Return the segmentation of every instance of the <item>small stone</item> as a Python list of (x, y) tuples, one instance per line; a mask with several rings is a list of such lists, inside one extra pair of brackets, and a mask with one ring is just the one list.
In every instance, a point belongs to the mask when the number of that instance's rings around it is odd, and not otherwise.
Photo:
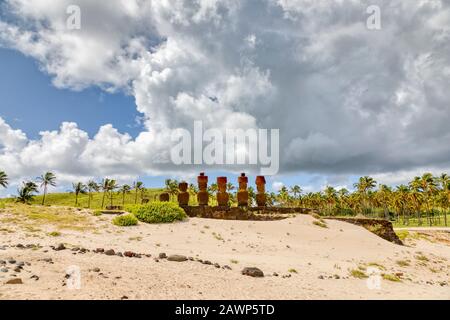
[(14, 267), (14, 272), (20, 273), (21, 272), (21, 268), (20, 267), (16, 267), (15, 269)]
[(202, 262), (202, 263), (206, 265), (212, 265), (212, 262), (207, 260)]
[(334, 275), (335, 280), (336, 279), (340, 279), (340, 276), (338, 275)]
[(36, 275), (34, 275), (30, 277), (30, 279), (34, 279), (36, 281), (40, 280), (38, 279), (40, 278)]
[(317, 278), (323, 280), (324, 280), (324, 276), (322, 275), (321, 275)]
[(155, 258), (154, 260), (155, 262), (159, 262), (159, 259)]
[(60, 244), (53, 250), (57, 251), (61, 251), (66, 249), (65, 245), (61, 243), (62, 244)]
[(6, 282), (6, 284), (13, 284), (11, 285), (23, 284), (22, 279), (18, 278), (14, 278), (16, 279), (11, 279)]
[(77, 247), (73, 248), (72, 247), (72, 251), (74, 251), (75, 252), (81, 250)]
[(0, 272), (7, 273), (9, 270), (6, 268), (2, 268), (1, 267)]
[(121, 300), (127, 300), (130, 299), (126, 296), (123, 296), (122, 295)]
[(6, 261), (2, 260), (0, 260), (0, 265), (5, 265), (6, 263)]
[(8, 262), (11, 264), (15, 264), (16, 262), (17, 261), (13, 259), (9, 259)]
[(188, 260), (186, 256), (178, 255), (172, 255), (167, 258), (168, 261), (177, 262), (184, 262)]
[(103, 253), (106, 251), (102, 248), (98, 248), (93, 252), (98, 253)]
[(150, 254), (146, 254), (145, 257), (150, 258), (153, 256)]
[(82, 253), (86, 253), (87, 251), (87, 249), (85, 248), (81, 248), (79, 251)]
[(135, 254), (133, 252), (127, 251), (125, 252), (124, 253), (125, 258), (126, 257), (130, 257), (130, 258), (134, 256)]
[(24, 262), (20, 261), (21, 262), (17, 262), (16, 264), (18, 267), (22, 267), (26, 264)]
[(221, 267), (220, 264), (216, 263), (213, 265), (217, 268), (220, 268)]
[(123, 257), (123, 254), (121, 252), (117, 252), (116, 255), (116, 256)]
[(226, 265), (222, 267), (224, 268), (223, 269), (229, 270), (233, 270), (232, 269), (230, 266)]
[(188, 258), (190, 261), (194, 261), (194, 258), (192, 257), (188, 257)]
[(52, 263), (52, 258), (47, 258), (43, 259), (43, 261), (48, 263)]
[(26, 247), (25, 246), (21, 244), (19, 244), (15, 247), (22, 249)]
[(264, 273), (260, 269), (253, 267), (246, 267), (248, 268), (244, 268), (241, 273), (244, 275), (252, 277), (264, 277)]
[(106, 251), (105, 250), (105, 255), (110, 256), (111, 256), (115, 255), (115, 251), (111, 249)]
[(273, 275), (274, 277), (278, 277), (280, 275), (278, 273), (274, 272)]
[(167, 257), (166, 253), (160, 253), (159, 255), (159, 259), (166, 259)]
[(100, 272), (100, 268), (97, 267), (91, 270), (94, 272), (99, 273)]

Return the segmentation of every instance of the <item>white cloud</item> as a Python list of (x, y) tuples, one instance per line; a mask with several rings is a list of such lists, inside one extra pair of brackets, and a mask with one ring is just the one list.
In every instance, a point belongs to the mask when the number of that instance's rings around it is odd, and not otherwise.
[[(0, 20), (0, 45), (16, 49), (38, 60), (42, 69), (53, 77), (55, 86), (78, 90), (95, 85), (108, 91), (122, 90), (135, 96), (137, 109), (144, 114), (146, 130), (135, 139), (108, 126), (101, 127), (95, 137), (90, 138), (74, 124), (64, 123), (58, 132), (44, 132), (40, 140), (32, 141), (0, 120), (0, 165), (17, 177), (35, 173), (48, 165), (68, 177), (116, 174), (124, 176), (188, 170), (167, 165), (171, 130), (179, 128), (191, 129), (195, 120), (203, 120), (206, 127), (281, 128), (281, 169), (285, 172), (299, 171), (332, 175), (377, 174), (426, 168), (450, 169), (450, 94), (447, 87), (450, 82), (450, 5), (445, 1), (376, 0), (369, 3), (381, 6), (383, 28), (379, 32), (366, 29), (365, 1), (285, 0), (240, 1), (234, 0), (167, 0), (163, 1), (123, 0), (110, 1), (107, 5), (94, 1), (7, 0), (3, 5), (5, 19)], [(82, 11), (82, 29), (65, 30), (66, 8), (70, 4), (79, 5)]]
[(272, 189), (274, 192), (278, 192), (285, 186), (284, 183), (278, 181), (274, 181), (272, 184)]

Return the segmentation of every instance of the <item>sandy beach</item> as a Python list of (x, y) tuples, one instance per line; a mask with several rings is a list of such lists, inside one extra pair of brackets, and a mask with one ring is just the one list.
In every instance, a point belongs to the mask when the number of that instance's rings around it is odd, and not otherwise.
[[(117, 227), (111, 224), (112, 216), (94, 216), (87, 210), (52, 208), (46, 210), (71, 212), (81, 219), (76, 228), (64, 228), (55, 233), (55, 225), (41, 222), (3, 210), (1, 214), (0, 237), (0, 299), (251, 299), (450, 299), (450, 234), (444, 230), (427, 231), (428, 235), (412, 232), (403, 246), (396, 245), (380, 238), (361, 227), (338, 221), (327, 221), (327, 228), (315, 225), (313, 216), (299, 215), (282, 221), (262, 222), (213, 220), (194, 218), (179, 223), (163, 225), (150, 225), (142, 223), (135, 227)], [(245, 267), (256, 267), (264, 272), (264, 278), (254, 278), (240, 274)], [(73, 268), (80, 270), (80, 288), (72, 288), (73, 274), (69, 274)], [(187, 261), (173, 262), (159, 256), (185, 255)], [(128, 251), (140, 255), (140, 258), (117, 256)], [(20, 279), (23, 284), (6, 284), (9, 280)], [(104, 251), (113, 249), (115, 255), (107, 255)]]

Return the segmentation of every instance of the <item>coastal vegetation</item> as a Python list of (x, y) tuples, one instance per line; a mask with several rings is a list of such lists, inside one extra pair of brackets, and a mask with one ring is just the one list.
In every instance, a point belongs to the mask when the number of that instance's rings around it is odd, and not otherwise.
[[(436, 177), (429, 173), (420, 176), (413, 178), (408, 184), (400, 185), (395, 187), (379, 184), (373, 178), (368, 176), (362, 177), (353, 185), (353, 191), (343, 188), (328, 186), (323, 190), (318, 192), (304, 192), (300, 186), (296, 185), (290, 187), (284, 186), (277, 192), (267, 192), (267, 206), (302, 207), (315, 209), (323, 216), (361, 216), (384, 219), (392, 221), (396, 227), (407, 226), (448, 226), (448, 215), (450, 208), (450, 178), (446, 173)], [(17, 195), (14, 199), (0, 200), (0, 202), (13, 201), (30, 204), (69, 206), (92, 209), (103, 209), (109, 206), (151, 205), (145, 207), (151, 214), (150, 220), (159, 218), (153, 217), (153, 213), (162, 208), (160, 203), (153, 203), (159, 200), (159, 195), (163, 192), (167, 192), (170, 196), (170, 201), (176, 203), (178, 191), (178, 181), (170, 179), (166, 180), (164, 188), (158, 189), (147, 189), (141, 181), (134, 182), (132, 186), (128, 185), (119, 185), (116, 180), (105, 178), (100, 182), (90, 181), (85, 184), (81, 182), (74, 183), (72, 190), (68, 193), (48, 193), (48, 187), (56, 185), (56, 176), (49, 171), (33, 181), (23, 182), (17, 191)], [(217, 184), (213, 183), (208, 188), (211, 206), (216, 205)], [(230, 195), (230, 205), (236, 205), (236, 198), (237, 188), (232, 184), (228, 182), (227, 189)], [(191, 205), (196, 205), (197, 186), (191, 184), (188, 189), (191, 196)], [(9, 182), (7, 174), (0, 170), (0, 187), (6, 188)], [(253, 187), (248, 187), (250, 205), (254, 205), (256, 194)], [(40, 187), (43, 195), (37, 195)], [(142, 217), (146, 214), (142, 211)]]

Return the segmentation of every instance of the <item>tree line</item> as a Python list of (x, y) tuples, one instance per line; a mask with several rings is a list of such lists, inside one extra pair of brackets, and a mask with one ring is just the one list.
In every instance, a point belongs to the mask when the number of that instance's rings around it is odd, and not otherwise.
[[(103, 208), (108, 204), (113, 207), (114, 195), (120, 195), (122, 205), (125, 205), (125, 195), (135, 192), (134, 203), (138, 204), (138, 198), (141, 202), (145, 197), (145, 192), (146, 190), (143, 182), (136, 181), (131, 187), (129, 184), (119, 185), (116, 180), (106, 178), (99, 182), (91, 180), (86, 183), (80, 182), (73, 183), (70, 192), (74, 194), (74, 205), (78, 207), (80, 195), (88, 195), (88, 208), (90, 208), (94, 193), (102, 192), (102, 198), (101, 207)], [(56, 187), (56, 175), (51, 172), (47, 172), (33, 180), (23, 182), (17, 191), (16, 202), (29, 203), (33, 200), (37, 193), (41, 190), (43, 195), (41, 204), (45, 205), (46, 198), (48, 193), (48, 186)], [(9, 184), (7, 174), (0, 170), (0, 186), (6, 188)]]
[[(305, 193), (300, 186), (283, 187), (277, 192), (267, 192), (267, 206), (303, 207), (317, 209), (325, 215), (360, 215), (383, 218), (396, 221), (408, 225), (411, 219), (415, 219), (419, 225), (427, 224), (431, 226), (440, 223), (441, 217), (446, 227), (448, 225), (447, 217), (450, 206), (450, 177), (444, 173), (439, 176), (434, 176), (430, 173), (426, 173), (419, 177), (416, 177), (408, 183), (393, 187), (378, 183), (370, 176), (361, 177), (354, 185), (353, 193), (344, 188), (340, 190), (328, 185), (323, 191)], [(88, 194), (88, 205), (90, 209), (93, 193), (102, 192), (101, 208), (108, 204), (113, 207), (114, 196), (119, 195), (124, 206), (126, 194), (134, 194), (134, 204), (141, 203), (146, 199), (146, 190), (143, 183), (138, 181), (131, 186), (126, 184), (120, 186), (116, 180), (105, 178), (100, 183), (92, 180), (85, 184), (81, 182), (73, 183), (71, 191), (74, 195), (74, 203), (77, 207), (80, 194)], [(43, 191), (42, 204), (44, 206), (49, 186), (56, 186), (56, 176), (51, 172), (47, 172), (32, 181), (26, 181), (18, 188), (16, 200), (28, 204), (41, 189)], [(176, 201), (179, 182), (168, 178), (165, 182), (165, 191), (171, 196), (172, 201)], [(227, 183), (227, 190), (230, 195), (230, 205), (237, 204), (237, 188), (231, 183)], [(216, 202), (217, 184), (213, 183), (208, 188), (211, 206)], [(256, 191), (251, 185), (248, 189), (249, 195), (249, 204), (253, 206), (256, 202)], [(199, 189), (196, 185), (190, 183), (188, 191), (191, 195), (191, 199), (195, 201)], [(0, 186), (6, 188), (8, 184), (8, 177), (5, 172), (0, 171)]]

